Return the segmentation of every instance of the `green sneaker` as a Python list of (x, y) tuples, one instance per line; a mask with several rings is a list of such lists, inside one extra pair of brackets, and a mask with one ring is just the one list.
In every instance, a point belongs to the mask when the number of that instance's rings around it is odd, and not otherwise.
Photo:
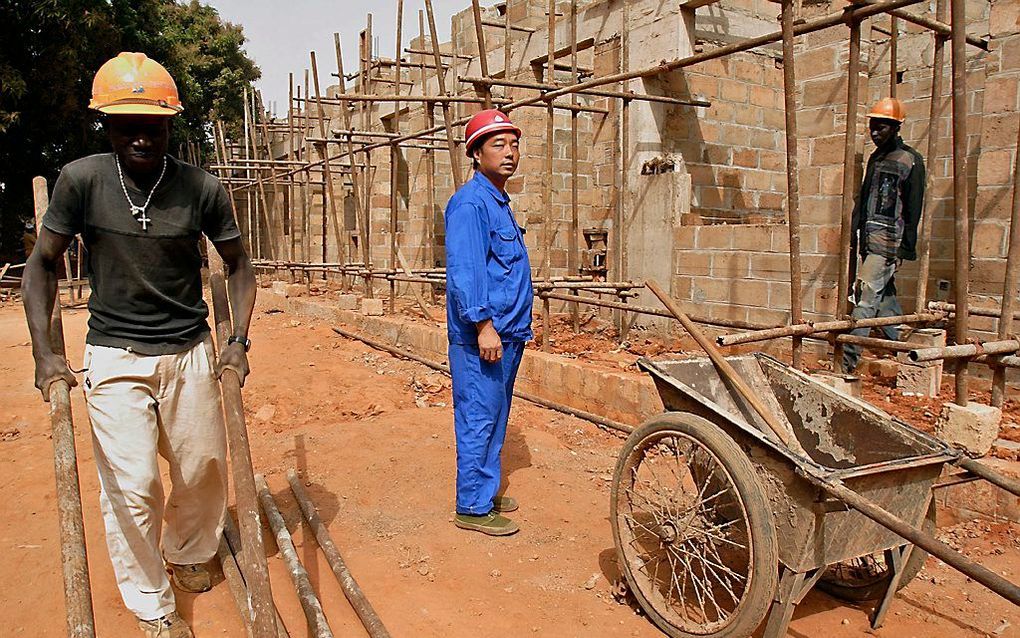
[(511, 497), (497, 495), (493, 501), (493, 510), (498, 513), (504, 513), (516, 511), (519, 507), (518, 502)]
[(462, 514), (457, 514), (455, 518), (455, 525), (462, 529), (477, 531), (490, 536), (506, 536), (511, 535), (519, 531), (518, 525), (511, 520), (494, 512), (488, 514), (479, 516), (475, 516)]

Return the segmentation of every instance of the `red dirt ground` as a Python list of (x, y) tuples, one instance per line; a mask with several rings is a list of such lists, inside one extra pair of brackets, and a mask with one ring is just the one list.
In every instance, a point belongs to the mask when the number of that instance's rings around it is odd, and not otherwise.
[[(584, 422), (518, 401), (512, 415), (504, 460), (510, 493), (521, 501), (519, 535), (498, 540), (458, 530), (452, 524), (454, 449), (449, 382), (439, 374), (336, 336), (325, 324), (260, 305), (253, 326), (252, 374), (244, 391), (255, 466), (268, 476), (336, 635), (365, 636), (311, 537), (306, 535), (284, 479), (287, 468), (298, 468), (352, 571), (394, 636), (519, 636), (652, 637), (662, 635), (635, 608), (615, 602), (609, 590), (618, 573), (608, 517), (609, 482), (621, 440)], [(21, 307), (0, 305), (0, 371), (7, 380), (0, 416), (0, 489), (5, 496), (0, 509), (0, 604), (3, 610), (1, 636), (62, 636), (64, 623), (51, 449), (47, 411), (32, 384), (32, 361)], [(865, 636), (941, 638), (1020, 635), (1020, 612), (1013, 606), (931, 558), (924, 572), (897, 597), (884, 629), (872, 632), (867, 623), (868, 606), (848, 606), (817, 592), (810, 593), (795, 614), (790, 636), (838, 638)], [(121, 605), (106, 551), (97, 501), (97, 485), (81, 392), (74, 391), (74, 406), (93, 591), (99, 636), (137, 636), (132, 617)], [(1020, 580), (1020, 527), (969, 523), (940, 533), (985, 565), (1015, 581)], [(219, 581), (209, 594), (178, 596), (180, 611), (192, 622), (197, 636), (242, 636), (242, 627), (225, 583)], [(292, 636), (306, 636), (305, 622), (271, 536), (266, 536), (275, 596)], [(87, 312), (65, 311), (65, 328), (72, 364), (81, 360)]]

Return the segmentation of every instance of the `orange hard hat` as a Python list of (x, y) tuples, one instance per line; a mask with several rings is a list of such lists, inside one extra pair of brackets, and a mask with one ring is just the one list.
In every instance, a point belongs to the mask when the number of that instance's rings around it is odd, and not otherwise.
[(89, 108), (108, 114), (159, 115), (175, 115), (183, 110), (175, 82), (167, 70), (159, 63), (147, 57), (144, 53), (122, 52), (102, 65), (94, 77)]
[(906, 115), (905, 107), (901, 101), (892, 97), (885, 97), (875, 103), (867, 115), (870, 118), (877, 118), (893, 120), (904, 123)]
[(467, 156), (471, 156), (474, 144), (484, 136), (492, 133), (507, 131), (515, 133), (519, 139), (522, 135), (521, 129), (513, 124), (508, 115), (496, 109), (487, 109), (476, 113), (468, 122), (465, 129), (466, 142), (465, 143)]

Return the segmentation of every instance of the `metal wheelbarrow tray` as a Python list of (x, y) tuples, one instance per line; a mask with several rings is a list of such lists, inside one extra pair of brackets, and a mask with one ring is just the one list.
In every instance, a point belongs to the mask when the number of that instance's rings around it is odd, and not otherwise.
[(642, 358), (637, 365), (652, 376), (667, 412), (636, 429), (623, 447), (614, 477), (611, 519), (622, 570), (630, 588), (654, 622), (671, 636), (748, 637), (767, 615), (766, 638), (784, 636), (795, 606), (819, 580), (829, 592), (854, 600), (880, 599), (872, 624), (878, 627), (896, 590), (914, 577), (927, 556), (904, 537), (863, 512), (876, 505), (923, 535), (934, 532), (934, 504), (930, 493), (946, 462), (959, 462), (960, 454), (937, 439), (762, 353), (727, 359), (799, 443), (805, 455), (787, 449), (707, 358), (654, 362)]

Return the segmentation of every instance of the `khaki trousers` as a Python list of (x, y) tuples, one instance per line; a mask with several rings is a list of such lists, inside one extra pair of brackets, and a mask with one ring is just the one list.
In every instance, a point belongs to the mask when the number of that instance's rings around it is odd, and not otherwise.
[[(227, 494), (226, 449), (221, 397), (214, 371), (211, 339), (207, 339), (183, 353), (145, 357), (124, 349), (86, 345), (84, 388), (92, 430), (94, 451), (101, 487), (100, 499), (110, 556), (125, 605), (141, 620), (155, 620), (175, 610), (175, 601), (163, 560), (177, 564), (205, 563), (216, 553), (224, 521)], [(168, 463), (172, 489), (166, 503), (156, 455), (164, 456)]]

